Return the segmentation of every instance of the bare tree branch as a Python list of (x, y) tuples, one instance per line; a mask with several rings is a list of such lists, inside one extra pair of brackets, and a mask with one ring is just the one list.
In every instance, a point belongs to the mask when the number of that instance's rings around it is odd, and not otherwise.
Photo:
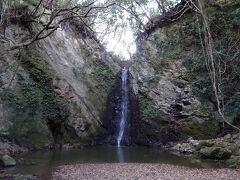
[(182, 0), (181, 2), (176, 5), (167, 12), (163, 14), (153, 17), (146, 25), (145, 31), (143, 32), (139, 32), (137, 37), (136, 40), (138, 43), (136, 44), (141, 44), (140, 42), (143, 40), (148, 38), (148, 36), (158, 28), (160, 28), (170, 24), (179, 20), (183, 15), (193, 12), (193, 7), (189, 0)]
[[(111, 6), (115, 5), (115, 3), (112, 3), (108, 5), (104, 6), (92, 6), (96, 1), (90, 3), (86, 5), (78, 5), (73, 7), (67, 8), (65, 8), (55, 9), (50, 12), (45, 12), (45, 8), (43, 6), (43, 0), (40, 0), (39, 2), (31, 13), (27, 12), (28, 16), (27, 20), (26, 21), (30, 23), (34, 23), (38, 26), (39, 25), (43, 26), (42, 27), (36, 35), (32, 38), (22, 43), (12, 43), (15, 44), (7, 48), (7, 50), (13, 50), (21, 48), (26, 47), (37, 41), (41, 40), (49, 36), (55, 32), (59, 27), (62, 23), (74, 18), (78, 18), (82, 21), (83, 25), (92, 31), (93, 31), (92, 28), (85, 23), (84, 18), (87, 18), (93, 10), (97, 10), (109, 8)], [(9, 39), (0, 34), (0, 40), (5, 43), (9, 42)], [(41, 20), (42, 17), (49, 19), (45, 23), (44, 21), (46, 20)], [(22, 19), (20, 18), (24, 15), (20, 15), (19, 17), (13, 17), (16, 19)], [(44, 9), (42, 13), (38, 14), (41, 8)]]
[[(203, 8), (203, 2), (202, 2), (199, 0), (198, 1), (199, 9), (198, 9), (200, 14), (202, 15), (204, 31), (204, 40), (201, 42), (203, 50), (205, 60), (208, 71), (211, 79), (214, 95), (216, 99), (217, 103), (217, 110), (222, 119), (224, 123), (226, 123), (232, 127), (240, 131), (240, 128), (239, 128), (236, 126), (227, 121), (224, 114), (224, 103), (223, 98), (221, 101), (220, 97), (223, 95), (220, 85), (221, 72), (220, 75), (217, 71), (215, 59), (213, 53), (214, 55), (214, 45), (210, 27), (207, 16), (206, 15), (204, 12)], [(203, 44), (204, 42), (204, 46)]]

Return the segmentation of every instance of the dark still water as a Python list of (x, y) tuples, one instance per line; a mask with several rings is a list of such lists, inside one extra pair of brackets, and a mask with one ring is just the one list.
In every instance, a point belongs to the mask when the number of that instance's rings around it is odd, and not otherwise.
[(217, 162), (211, 161), (205, 161), (191, 157), (181, 156), (176, 155), (163, 151), (158, 148), (140, 147), (89, 147), (84, 149), (67, 151), (38, 152), (26, 155), (22, 157), (27, 162), (34, 162), (31, 164), (19, 165), (11, 169), (9, 169), (9, 173), (30, 174), (37, 175), (45, 179), (49, 179), (51, 171), (53, 171), (57, 166), (62, 165), (80, 163), (115, 163), (119, 162), (144, 163), (161, 163), (193, 167), (204, 168), (212, 168), (220, 166)]

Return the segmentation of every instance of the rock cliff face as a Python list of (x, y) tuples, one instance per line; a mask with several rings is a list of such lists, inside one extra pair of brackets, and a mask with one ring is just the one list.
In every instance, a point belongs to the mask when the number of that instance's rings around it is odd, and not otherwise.
[[(209, 115), (196, 96), (192, 92), (191, 82), (185, 80), (180, 77), (186, 71), (180, 60), (172, 62), (170, 61), (164, 65), (164, 70), (154, 70), (150, 60), (149, 65), (147, 62), (139, 63), (133, 66), (131, 70), (134, 77), (133, 84), (138, 84), (135, 87), (135, 92), (139, 101), (140, 119), (134, 123), (136, 130), (137, 128), (136, 137), (136, 143), (140, 144), (159, 145), (167, 143), (167, 142), (181, 139), (185, 139), (191, 136), (200, 139), (208, 137), (214, 137), (216, 133), (217, 124), (212, 121)], [(153, 72), (151, 73), (141, 74), (137, 72)], [(211, 123), (211, 129), (209, 126)]]
[[(217, 135), (225, 133), (218, 127), (222, 120), (217, 113), (216, 100), (213, 92), (210, 78), (205, 63), (200, 37), (204, 37), (200, 14), (193, 13), (190, 15), (186, 15), (176, 22), (166, 25), (160, 29), (157, 29), (149, 35), (147, 39), (138, 44), (138, 51), (134, 58), (135, 62), (130, 69), (133, 76), (133, 84), (135, 93), (139, 101), (140, 117), (139, 121), (135, 121), (134, 124), (136, 131), (136, 143), (151, 145), (158, 145), (174, 140), (185, 140), (190, 137), (197, 139), (213, 138)], [(209, 18), (209, 22), (212, 32), (213, 40), (215, 48), (214, 55), (215, 62), (218, 62), (218, 69), (225, 69), (219, 78), (219, 86), (223, 95), (219, 98), (224, 102), (224, 107), (225, 120), (239, 127), (239, 116), (240, 112), (239, 105), (239, 85), (238, 80), (239, 74), (235, 69), (239, 64), (239, 56), (236, 56), (236, 52), (239, 52), (239, 23), (236, 18), (239, 17), (239, 2), (231, 1), (215, 1), (207, 6), (204, 10)]]
[[(108, 54), (94, 36), (88, 33), (79, 23), (73, 21), (66, 24), (59, 29), (51, 36), (39, 42), (24, 49), (8, 52), (4, 51), (2, 43), (0, 49), (0, 133), (7, 134), (18, 143), (28, 147), (37, 147), (52, 146), (53, 144), (92, 143), (105, 131), (103, 117), (106, 107), (107, 96), (111, 89), (115, 79), (115, 75), (119, 69), (112, 56)], [(39, 27), (34, 27), (30, 30), (24, 27), (12, 24), (7, 27), (6, 32), (8, 36), (21, 42)]]

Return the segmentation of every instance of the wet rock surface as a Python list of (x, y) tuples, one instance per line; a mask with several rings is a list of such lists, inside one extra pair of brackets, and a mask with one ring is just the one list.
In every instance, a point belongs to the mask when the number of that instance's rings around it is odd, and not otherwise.
[(222, 160), (230, 158), (231, 154), (232, 154), (230, 150), (219, 147), (204, 147), (206, 148), (202, 148), (199, 153), (200, 153), (200, 155), (204, 158), (215, 159)]
[(15, 158), (14, 160), (12, 157), (11, 157), (7, 155), (2, 155), (4, 156), (0, 157), (0, 165), (4, 167), (6, 167), (15, 166), (16, 164)]
[(196, 151), (193, 145), (189, 143), (181, 143), (183, 144), (178, 144), (171, 148), (172, 151), (177, 151), (181, 153), (192, 154), (194, 154)]
[[(105, 140), (102, 142), (105, 144), (112, 144), (112, 145), (116, 144), (117, 134), (118, 136), (119, 123), (121, 112), (121, 72), (119, 72), (116, 77), (115, 84), (108, 98), (107, 109), (105, 113), (105, 119), (107, 119), (107, 128), (106, 126), (107, 131)], [(136, 135), (137, 135), (136, 130), (136, 125), (139, 119), (138, 99), (137, 98), (133, 91), (133, 88), (131, 83), (132, 79), (132, 75), (129, 73), (127, 80), (128, 92), (128, 107), (126, 123), (123, 137), (122, 144), (127, 145), (129, 145), (136, 144), (137, 140)]]

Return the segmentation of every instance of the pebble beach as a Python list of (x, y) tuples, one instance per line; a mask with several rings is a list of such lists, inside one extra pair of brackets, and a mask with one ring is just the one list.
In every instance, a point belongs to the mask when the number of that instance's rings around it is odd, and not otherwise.
[(177, 166), (165, 164), (146, 164), (124, 163), (115, 163), (111, 164), (86, 164), (66, 165), (57, 167), (55, 171), (52, 174), (52, 179), (55, 180), (116, 180), (240, 180), (240, 169), (202, 169), (185, 167), (181, 166)]

